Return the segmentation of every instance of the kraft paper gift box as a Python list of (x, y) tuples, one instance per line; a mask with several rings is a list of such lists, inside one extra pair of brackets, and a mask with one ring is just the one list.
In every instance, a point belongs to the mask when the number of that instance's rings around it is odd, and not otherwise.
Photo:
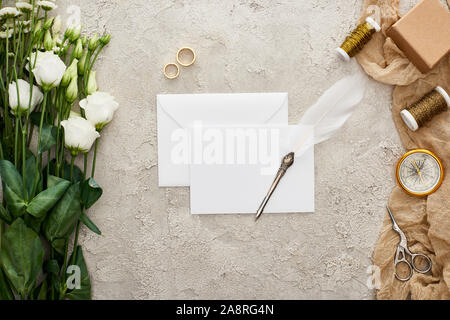
[(408, 58), (422, 73), (426, 73), (436, 66), (438, 62), (450, 52), (450, 12), (437, 0), (422, 0), (411, 10), (388, 30), (387, 34), (404, 53)]

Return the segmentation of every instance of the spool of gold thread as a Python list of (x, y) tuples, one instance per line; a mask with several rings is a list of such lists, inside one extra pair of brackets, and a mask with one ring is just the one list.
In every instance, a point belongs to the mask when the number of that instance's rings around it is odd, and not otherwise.
[(403, 120), (410, 130), (415, 131), (421, 127), (427, 122), (431, 120), (434, 116), (447, 110), (450, 105), (450, 98), (446, 91), (441, 87), (439, 86), (434, 89), (428, 93), (421, 99), (415, 103), (401, 111), (400, 115)]
[(349, 61), (351, 57), (353, 57), (362, 50), (365, 45), (371, 40), (373, 34), (380, 31), (381, 28), (372, 18), (368, 17), (365, 22), (358, 25), (354, 31), (353, 30), (349, 36), (348, 35), (340, 47), (336, 49), (336, 50), (345, 61)]

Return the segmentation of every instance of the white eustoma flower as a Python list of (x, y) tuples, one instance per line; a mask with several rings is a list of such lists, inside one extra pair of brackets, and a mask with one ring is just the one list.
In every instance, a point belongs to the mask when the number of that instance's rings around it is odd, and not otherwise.
[[(28, 110), (30, 106), (30, 113), (35, 109), (37, 105), (41, 103), (43, 99), (43, 95), (37, 86), (33, 86), (33, 90), (30, 105), (30, 92), (31, 90), (30, 85), (26, 80), (18, 79), (18, 88), (16, 82), (12, 82), (9, 86), (8, 90), (9, 96), (9, 104), (12, 111), (16, 113), (18, 108), (23, 112)], [(19, 100), (18, 98), (17, 91), (19, 91)]]
[(115, 112), (118, 108), (119, 104), (115, 100), (113, 96), (108, 93), (104, 92), (95, 92), (87, 97), (87, 98), (80, 101), (80, 107), (84, 109), (86, 118), (96, 127), (96, 129), (100, 130), (110, 122), (112, 121)]
[(20, 16), (21, 12), (15, 8), (13, 7), (6, 7), (0, 10), (0, 19), (4, 19), (15, 18), (19, 16)]
[(16, 8), (25, 13), (28, 13), (32, 11), (33, 9), (33, 8), (32, 4), (22, 1), (20, 1), (16, 3)]
[(100, 134), (96, 130), (92, 123), (85, 119), (80, 117), (72, 117), (67, 120), (62, 121), (61, 124), (64, 128), (65, 144), (66, 146), (71, 152), (74, 156), (80, 152), (87, 153), (91, 148), (96, 139), (100, 137)]
[(57, 8), (57, 5), (51, 1), (38, 1), (37, 4), (39, 6), (44, 10), (47, 11), (49, 11)]
[[(43, 52), (37, 51), (38, 52), (31, 55), (31, 63), (32, 65), (36, 59), (36, 63), (32, 71), (36, 79), (36, 82), (46, 91), (47, 91), (59, 85), (64, 74), (66, 70), (66, 66), (59, 56), (50, 51)], [(29, 69), (29, 66), (26, 68)], [(37, 58), (35, 55), (37, 54)]]
[(13, 34), (13, 30), (11, 29), (10, 28), (9, 32), (4, 31), (0, 31), (0, 38), (4, 39), (9, 38), (11, 38)]

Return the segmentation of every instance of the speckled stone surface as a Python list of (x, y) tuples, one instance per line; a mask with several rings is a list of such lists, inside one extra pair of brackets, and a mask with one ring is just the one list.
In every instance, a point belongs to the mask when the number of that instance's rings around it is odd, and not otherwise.
[[(115, 0), (59, 0), (59, 13), (66, 19), (68, 3), (80, 6), (85, 30), (107, 31), (113, 34), (112, 42), (97, 63), (99, 85), (102, 90), (112, 92), (121, 105), (112, 124), (104, 131), (99, 150), (96, 180), (104, 189), (104, 196), (88, 213), (107, 236), (101, 238), (83, 229), (81, 237), (92, 278), (94, 299), (155, 299), (178, 298), (209, 299), (309, 299), (318, 298), (347, 299), (372, 299), (375, 293), (366, 286), (372, 253), (385, 214), (384, 207), (394, 183), (394, 165), (403, 151), (391, 117), (390, 109), (392, 88), (371, 80), (363, 102), (338, 136), (316, 147), (316, 210), (315, 214), (265, 215), (256, 225), (252, 216), (190, 216), (189, 211), (189, 188), (157, 188), (156, 93), (211, 93), (289, 91), (290, 122), (294, 124), (308, 107), (332, 84), (344, 75), (359, 72), (356, 62), (344, 63), (336, 57), (334, 50), (356, 23), (362, 8), (361, 0), (278, 0), (181, 1)], [(161, 70), (164, 64), (174, 61), (177, 50), (183, 46), (194, 47), (199, 58), (193, 67), (181, 69), (180, 79), (172, 81), (164, 79)], [(402, 1), (403, 11), (412, 6), (412, 1)]]

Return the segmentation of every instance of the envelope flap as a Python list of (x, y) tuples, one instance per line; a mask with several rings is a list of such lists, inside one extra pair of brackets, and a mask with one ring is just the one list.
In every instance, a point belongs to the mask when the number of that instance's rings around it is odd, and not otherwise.
[(287, 93), (247, 93), (243, 94), (163, 94), (157, 96), (158, 107), (169, 116), (181, 127), (185, 127), (196, 121), (201, 121), (210, 124), (237, 123), (265, 123), (271, 120), (287, 102), (288, 97)]

